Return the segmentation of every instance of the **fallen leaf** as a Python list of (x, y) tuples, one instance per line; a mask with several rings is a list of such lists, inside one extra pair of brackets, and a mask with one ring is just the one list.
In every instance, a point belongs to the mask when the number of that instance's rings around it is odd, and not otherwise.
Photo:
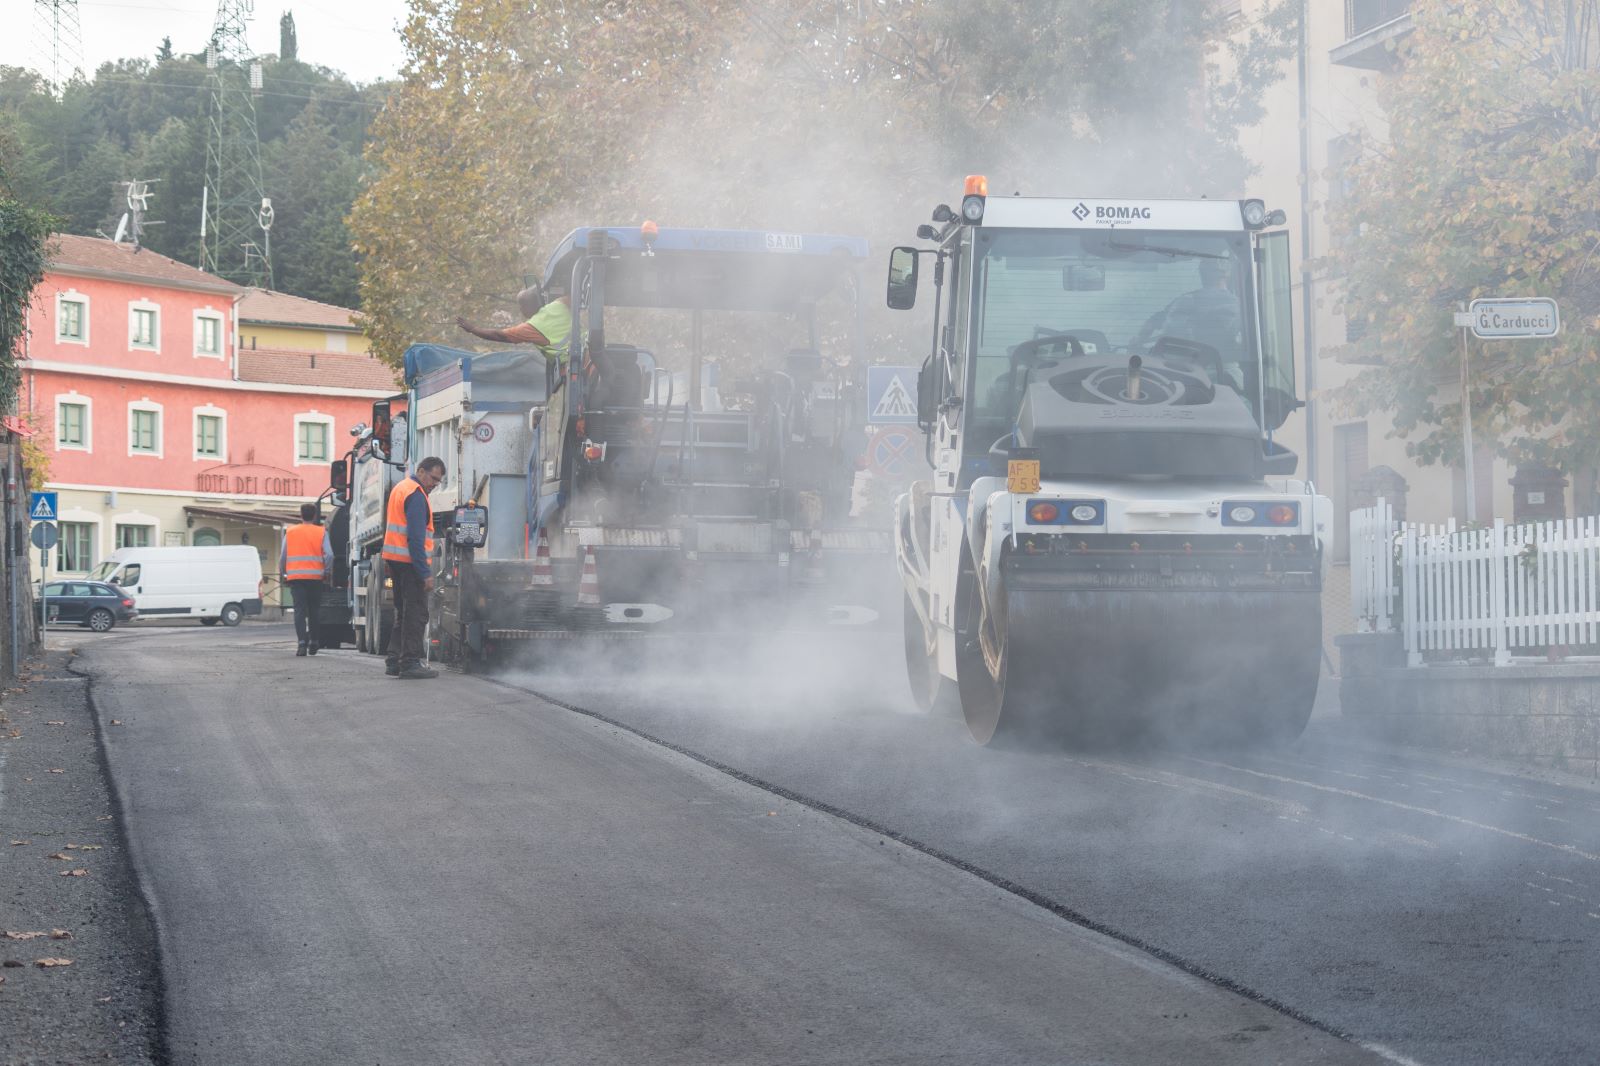
[(22, 732), (18, 729), (11, 729), (6, 735), (8, 739), (16, 739), (21, 738)]
[(86, 875), (88, 871), (82, 868), (61, 871), (61, 876), (81, 877)]
[(114, 816), (108, 815), (103, 816), (98, 816), (96, 820), (99, 821), (109, 821), (114, 820)]
[(52, 774), (64, 774), (66, 771), (62, 768), (52, 768), (47, 771)]
[(7, 939), (22, 941), (30, 940), (47, 936), (47, 933), (40, 931), (8, 931), (3, 934)]
[(124, 723), (121, 720), (113, 719), (110, 721), (110, 725), (115, 726), (120, 726)]
[(47, 968), (66, 966), (70, 966), (73, 960), (57, 957), (48, 957), (35, 960), (36, 967)]
[(57, 853), (53, 853), (47, 856), (48, 859), (53, 859), (66, 861), (70, 861), (70, 857), (62, 853), (58, 852)]
[(63, 846), (67, 850), (77, 850), (80, 845), (69, 843)]
[(76, 847), (81, 850), (92, 851), (103, 850), (103, 846), (99, 845), (72, 845), (70, 844), (65, 846), (71, 848)]
[(11, 846), (27, 846), (31, 844), (31, 841), (27, 840), (11, 840), (10, 842)]
[(45, 722), (47, 725), (58, 726), (62, 726), (66, 725), (66, 721), (53, 720)]
[(0, 984), (4, 984), (7, 979), (4, 975), (0, 975)]
[(69, 930), (59, 929), (52, 929), (50, 932), (50, 938), (53, 940), (63, 940), (74, 939), (73, 935)]

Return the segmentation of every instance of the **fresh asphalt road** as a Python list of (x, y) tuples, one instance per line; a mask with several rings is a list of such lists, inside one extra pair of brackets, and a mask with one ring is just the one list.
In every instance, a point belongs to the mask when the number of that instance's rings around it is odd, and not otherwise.
[(1317, 719), (1302, 740), (1281, 750), (1075, 754), (978, 749), (959, 721), (924, 718), (907, 712), (897, 637), (882, 644), (775, 644), (747, 655), (728, 646), (692, 662), (665, 655), (642, 667), (628, 648), (597, 655), (547, 654), (535, 669), (506, 678), (959, 860), (1085, 922), (1245, 989), (1399, 1058), (1430, 1066), (1600, 1063), (1600, 792), (1591, 780), (1363, 745), (1342, 735), (1336, 715)]
[[(775, 795), (627, 731), (484, 679), (455, 675), (424, 683), (386, 680), (378, 661), (346, 652), (295, 659), (287, 628), (124, 630), (83, 643), (101, 730), (132, 856), (156, 924), (164, 980), (166, 1044), (174, 1064), (384, 1063), (786, 1063), (1367, 1063), (1381, 1056), (1083, 925), (885, 835)], [(943, 815), (961, 803), (959, 779), (936, 782), (945, 734), (868, 707), (803, 725), (770, 718), (766, 738), (794, 752), (797, 781), (825, 785), (832, 761), (878, 780), (935, 796)], [(1058, 849), (1081, 812), (1051, 789), (1034, 799), (1042, 831), (1031, 835), (980, 796), (964, 805), (970, 825)], [(984, 754), (951, 747), (968, 767), (984, 766)], [(768, 773), (785, 761), (774, 751), (754, 759)], [(885, 758), (869, 767), (851, 736)], [(1156, 915), (1171, 901), (1153, 895), (1142, 906)], [(1116, 826), (1084, 826), (1087, 844)], [(1210, 891), (1203, 868), (1194, 870), (1194, 892)]]

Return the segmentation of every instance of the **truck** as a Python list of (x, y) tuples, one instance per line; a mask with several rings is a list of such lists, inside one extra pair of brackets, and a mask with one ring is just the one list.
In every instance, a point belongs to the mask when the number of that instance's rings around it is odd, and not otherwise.
[(429, 644), (436, 659), (470, 669), (551, 638), (624, 637), (794, 626), (840, 629), (888, 624), (897, 606), (888, 521), (874, 527), (855, 513), (866, 417), (858, 274), (869, 250), (861, 238), (759, 231), (662, 228), (646, 225), (577, 228), (550, 254), (544, 277), (560, 277), (571, 296), (573, 326), (564, 349), (551, 358), (532, 350), (482, 354), (418, 344), (405, 353), (405, 389), (365, 428), (334, 482), (350, 527), (345, 600), (358, 647), (382, 649), (389, 612), (381, 555), (383, 501), (409, 459), (437, 455), (447, 464), (447, 478), (430, 496), (437, 533)]
[(932, 266), (935, 339), (918, 375), (918, 414), (934, 470), (896, 501), (894, 545), (901, 583), (905, 666), (918, 705), (962, 716), (975, 742), (1120, 743), (1138, 737), (1235, 741), (1292, 738), (1303, 730), (1315, 699), (1321, 660), (1321, 593), (1331, 542), (1332, 504), (1296, 473), (1299, 459), (1276, 435), (1301, 402), (1295, 396), (1289, 245), (1283, 215), (1258, 200), (1130, 200), (1065, 197), (988, 197), (985, 176), (968, 177), (958, 211), (942, 203), (917, 233), (923, 243), (891, 251), (886, 299), (893, 310), (914, 307), (923, 262)]

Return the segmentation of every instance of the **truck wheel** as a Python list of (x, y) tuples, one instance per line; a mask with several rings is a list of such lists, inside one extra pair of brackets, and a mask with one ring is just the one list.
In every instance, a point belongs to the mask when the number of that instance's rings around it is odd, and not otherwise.
[(236, 603), (228, 603), (221, 609), (220, 620), (225, 626), (236, 627), (241, 623), (243, 616), (242, 608)]
[(340, 648), (345, 635), (344, 627), (334, 626), (321, 626), (318, 631), (318, 645), (321, 650), (336, 650)]
[(219, 619), (213, 616), (214, 617), (203, 617), (199, 619), (200, 625), (209, 627), (214, 626), (218, 623)]
[(98, 608), (90, 612), (87, 619), (87, 625), (92, 631), (102, 633), (110, 631), (114, 627), (115, 619), (111, 612), (103, 608)]
[(922, 712), (958, 718), (961, 713), (960, 700), (954, 683), (940, 674), (935, 656), (927, 646), (922, 622), (914, 608), (910, 595), (906, 594), (904, 599), (903, 620), (903, 641), (908, 683), (914, 703)]

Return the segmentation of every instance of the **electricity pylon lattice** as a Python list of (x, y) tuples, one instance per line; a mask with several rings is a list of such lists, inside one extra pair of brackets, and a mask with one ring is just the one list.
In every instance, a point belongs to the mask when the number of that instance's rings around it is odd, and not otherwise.
[(53, 90), (59, 94), (74, 75), (82, 71), (83, 55), (78, 0), (35, 0), (34, 7), (35, 38), (39, 52), (38, 69), (49, 76)]
[(256, 102), (262, 86), (262, 65), (246, 42), (246, 27), (253, 13), (254, 0), (219, 0), (212, 38), (206, 52), (210, 96), (206, 180), (201, 235), (200, 268), (238, 283), (271, 288), (272, 282), (270, 251), (271, 204), (264, 190), (256, 118)]

